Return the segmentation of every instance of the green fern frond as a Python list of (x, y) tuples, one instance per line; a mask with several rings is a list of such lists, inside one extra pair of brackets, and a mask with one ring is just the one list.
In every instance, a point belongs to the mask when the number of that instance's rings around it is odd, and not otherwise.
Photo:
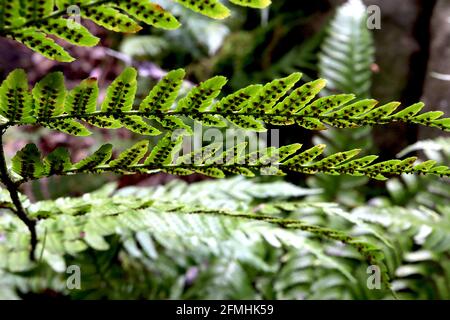
[[(204, 292), (205, 288), (224, 287), (223, 297), (236, 297), (226, 290), (228, 284), (233, 287), (232, 277), (237, 276), (245, 282), (238, 287), (240, 291), (258, 275), (258, 283), (255, 292), (248, 293), (250, 298), (255, 297), (282, 299), (372, 299), (392, 298), (385, 290), (369, 290), (366, 286), (367, 277), (366, 266), (352, 247), (324, 241), (322, 236), (317, 238), (307, 232), (296, 232), (273, 227), (269, 224), (242, 220), (238, 218), (213, 217), (227, 208), (226, 214), (248, 212), (270, 219), (282, 216), (297, 221), (314, 221), (314, 225), (333, 226), (337, 221), (324, 220), (321, 212), (348, 220), (354, 228), (338, 223), (345, 234), (357, 234), (361, 241), (382, 249), (363, 229), (381, 226), (382, 238), (387, 238), (396, 248), (394, 253), (384, 250), (383, 264), (389, 267), (392, 288), (400, 298), (444, 299), (449, 296), (444, 284), (448, 282), (448, 210), (439, 214), (420, 208), (381, 207), (365, 206), (343, 215), (334, 212), (340, 208), (333, 204), (298, 201), (273, 201), (269, 199), (297, 198), (313, 192), (283, 182), (261, 183), (240, 178), (227, 180), (212, 180), (189, 185), (181, 181), (172, 181), (169, 185), (146, 188), (129, 187), (118, 191), (112, 196), (112, 187), (78, 198), (40, 202), (29, 207), (30, 216), (39, 217), (38, 228), (41, 240), (47, 229), (47, 241), (39, 243), (39, 249), (44, 248), (43, 262), (57, 271), (39, 272), (35, 278), (9, 272), (30, 270), (33, 266), (26, 254), (28, 238), (17, 236), (23, 227), (17, 219), (0, 218), (0, 234), (16, 241), (12, 247), (9, 242), (0, 242), (0, 282), (3, 290), (21, 288), (27, 292), (39, 292), (46, 289), (67, 293), (64, 277), (60, 286), (54, 277), (64, 274), (65, 266), (71, 264), (82, 265), (84, 293), (113, 297), (98, 289), (102, 282), (115, 283), (114, 298), (133, 297), (149, 298), (148, 292), (156, 290), (161, 296), (163, 288), (172, 286), (190, 266), (199, 272), (190, 290), (171, 297), (217, 297), (212, 293)], [(117, 218), (128, 210), (132, 212), (149, 210), (139, 228), (149, 228), (150, 233), (143, 231), (134, 232), (128, 229), (140, 222), (126, 224), (127, 219)], [(214, 281), (216, 272), (227, 270), (230, 263), (239, 266), (240, 273), (221, 277), (221, 286)], [(123, 285), (123, 274), (130, 264), (143, 266), (128, 274), (127, 288), (133, 287), (133, 293), (119, 290)], [(100, 279), (89, 272), (96, 264), (107, 271), (116, 268), (114, 272), (102, 274), (105, 279)], [(201, 266), (206, 262), (214, 277), (205, 279)], [(131, 277), (137, 273), (149, 275), (149, 279)], [(163, 283), (152, 284), (156, 273)], [(117, 267), (116, 252), (124, 263)], [(120, 221), (120, 227), (114, 229), (112, 221)], [(120, 231), (120, 239), (112, 235)], [(171, 274), (176, 278), (166, 278), (167, 273)], [(98, 224), (106, 216), (107, 222)], [(86, 229), (91, 233), (86, 240)], [(105, 243), (111, 248), (105, 252)], [(194, 266), (184, 261), (194, 261)], [(381, 251), (374, 251), (376, 257)]]
[[(179, 28), (180, 24), (174, 16), (159, 5), (148, 0), (120, 0), (116, 1), (108, 0), (34, 0), (28, 1), (12, 0), (0, 0), (0, 35), (19, 41), (34, 51), (50, 59), (65, 62), (70, 62), (74, 60), (62, 47), (46, 36), (53, 35), (74, 45), (91, 47), (97, 45), (99, 39), (91, 34), (87, 29), (73, 19), (72, 15), (80, 15), (76, 18), (83, 18), (88, 19), (107, 29), (117, 32), (135, 33), (142, 29), (139, 22), (159, 28), (171, 30)], [(217, 0), (173, 0), (184, 6), (199, 13), (215, 19), (223, 19), (230, 15), (230, 10)], [(235, 0), (231, 2), (237, 5), (255, 8), (264, 8), (271, 4), (269, 0)]]
[[(48, 159), (41, 160), (40, 153), (35, 145), (28, 145), (13, 158), (12, 170), (26, 180), (31, 180), (55, 174), (64, 175), (70, 175), (84, 173), (91, 173), (112, 172), (124, 174), (131, 174), (135, 173), (150, 174), (163, 171), (174, 174), (185, 175), (197, 173), (216, 178), (222, 178), (229, 174), (241, 174), (249, 176), (262, 172), (282, 175), (286, 172), (298, 172), (306, 174), (316, 174), (364, 176), (379, 180), (386, 180), (388, 176), (406, 174), (413, 174), (436, 175), (442, 177), (450, 177), (450, 168), (444, 165), (437, 165), (435, 161), (431, 161), (415, 164), (417, 157), (412, 157), (401, 160), (391, 160), (374, 163), (378, 156), (366, 156), (354, 159), (362, 151), (358, 149), (333, 154), (320, 159), (316, 159), (325, 151), (325, 145), (318, 145), (299, 153), (301, 145), (297, 144), (285, 146), (278, 149), (271, 147), (255, 153), (242, 153), (244, 146), (234, 147), (221, 152), (222, 144), (214, 143), (203, 148), (184, 155), (175, 160), (175, 155), (179, 153), (183, 139), (183, 135), (173, 135), (169, 133), (159, 141), (146, 159), (148, 141), (144, 140), (120, 154), (117, 159), (110, 161), (111, 151), (111, 145), (103, 146), (91, 156), (75, 165), (67, 165), (67, 159), (60, 156), (66, 153), (59, 152), (51, 154), (52, 162), (59, 161), (65, 164), (62, 171), (54, 172), (43, 170), (44, 164)], [(219, 161), (224, 155), (229, 159), (225, 162)]]
[(324, 80), (319, 80), (308, 83), (287, 94), (299, 80), (301, 75), (297, 73), (282, 79), (277, 79), (263, 86), (253, 85), (243, 89), (214, 102), (226, 82), (224, 77), (214, 77), (195, 87), (173, 107), (178, 95), (184, 73), (181, 69), (170, 72), (149, 94), (143, 101), (137, 111), (133, 107), (137, 85), (137, 71), (132, 68), (127, 68), (110, 86), (98, 112), (95, 103), (98, 93), (96, 79), (86, 79), (66, 97), (63, 76), (59, 73), (50, 74), (38, 83), (33, 90), (33, 103), (31, 103), (23, 71), (16, 70), (2, 83), (0, 94), (1, 102), (1, 114), (6, 120), (4, 126), (21, 125), (36, 123), (55, 130), (81, 136), (90, 134), (83, 123), (102, 128), (125, 128), (143, 135), (159, 135), (162, 131), (145, 120), (156, 120), (165, 129), (171, 130), (182, 129), (188, 130), (183, 118), (189, 118), (207, 126), (225, 126), (228, 121), (246, 130), (257, 131), (265, 130), (264, 124), (287, 125), (296, 124), (308, 129), (321, 130), (327, 127), (350, 128), (400, 122), (424, 125), (450, 131), (450, 118), (442, 118), (443, 112), (432, 112), (420, 113), (425, 104), (418, 103), (397, 112), (401, 103), (393, 102), (377, 107), (377, 101), (369, 99), (354, 102), (355, 96), (351, 94), (340, 94), (314, 99), (325, 84)]
[[(266, 215), (210, 209), (195, 204), (185, 205), (175, 202), (149, 202), (147, 197), (110, 196), (106, 195), (92, 195), (77, 199), (66, 198), (55, 201), (41, 202), (30, 208), (30, 215), (39, 219), (37, 228), (39, 240), (37, 250), (42, 251), (42, 259), (55, 270), (61, 272), (65, 270), (65, 256), (69, 255), (77, 257), (90, 248), (99, 251), (107, 251), (110, 247), (109, 238), (114, 235), (126, 235), (130, 233), (149, 232), (154, 239), (169, 249), (183, 247), (198, 250), (205, 246), (205, 252), (213, 252), (217, 255), (226, 254), (227, 246), (234, 243), (233, 249), (245, 243), (250, 247), (256, 242), (264, 239), (273, 244), (277, 243), (310, 251), (320, 259), (336, 265), (333, 261), (313, 245), (314, 239), (306, 240), (304, 236), (295, 232), (297, 230), (325, 239), (341, 242), (361, 253), (370, 264), (383, 265), (383, 257), (377, 248), (365, 241), (339, 231), (309, 224), (295, 219), (284, 219)], [(2, 220), (0, 224), (0, 232), (7, 234), (8, 238), (15, 238), (17, 241), (0, 244), (1, 269), (16, 272), (29, 270), (35, 266), (27, 255), (29, 235), (22, 233), (18, 220)], [(251, 263), (254, 259), (248, 260), (244, 255), (240, 256), (238, 251), (233, 251), (239, 260)], [(347, 278), (352, 279), (352, 275), (344, 269), (340, 269)], [(384, 273), (386, 284), (389, 276)]]
[(12, 170), (17, 173), (25, 179), (37, 178), (40, 177), (45, 176), (45, 167), (41, 159), (41, 154), (36, 145), (32, 144), (28, 144), (12, 158)]
[(328, 34), (322, 46), (321, 52), (319, 56), (319, 69), (321, 77), (328, 80), (328, 90), (335, 92), (353, 92), (360, 98), (365, 98), (370, 96), (372, 72), (371, 67), (374, 62), (374, 43), (372, 33), (367, 27), (367, 11), (365, 5), (359, 0), (354, 1), (352, 0), (339, 7), (328, 29)]

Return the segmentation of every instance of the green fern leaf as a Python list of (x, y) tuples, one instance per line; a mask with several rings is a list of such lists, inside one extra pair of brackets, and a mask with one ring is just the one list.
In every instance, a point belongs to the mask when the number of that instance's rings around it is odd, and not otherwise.
[(211, 144), (198, 150), (196, 150), (188, 154), (182, 156), (177, 159), (176, 163), (177, 165), (186, 164), (192, 164), (198, 166), (203, 164), (208, 160), (212, 158), (217, 156), (216, 153), (223, 147), (222, 143), (213, 143)]
[(327, 129), (326, 128), (326, 127), (319, 119), (308, 117), (304, 117), (304, 118), (296, 120), (296, 123), (300, 126), (306, 129), (311, 130), (316, 130), (318, 131)]
[(244, 152), (248, 144), (247, 142), (238, 143), (235, 147), (229, 148), (216, 157), (212, 155), (210, 159), (205, 159), (205, 164), (235, 164), (239, 163), (244, 164), (245, 162)]
[(94, 113), (96, 110), (99, 91), (97, 80), (92, 78), (90, 78), (81, 82), (80, 85), (71, 90), (66, 99), (65, 107), (65, 111), (70, 115), (81, 115), (87, 114)]
[(88, 136), (92, 134), (85, 126), (78, 122), (74, 120), (70, 119), (58, 119), (56, 118), (49, 122), (41, 121), (40, 124), (50, 129), (62, 132), (70, 135), (77, 136)]
[(107, 113), (111, 113), (111, 114), (123, 111), (129, 111), (132, 109), (134, 98), (137, 88), (137, 80), (136, 82), (137, 73), (134, 68), (126, 68), (123, 72), (108, 88), (106, 96), (102, 104), (101, 111)]
[(197, 168), (194, 170), (193, 171), (197, 173), (202, 174), (209, 177), (214, 178), (220, 179), (225, 178), (226, 175), (225, 175), (224, 171), (218, 168), (211, 167), (209, 168)]
[(20, 10), (19, 12), (20, 5), (19, 0), (0, 0), (0, 30), (7, 27), (11, 27), (19, 25), (23, 22), (23, 18), (20, 15)]
[(182, 69), (178, 69), (169, 72), (151, 91), (149, 94), (142, 102), (139, 109), (142, 112), (150, 112), (159, 111), (164, 112), (170, 109), (174, 103), (177, 97), (183, 81), (186, 72)]
[(393, 102), (386, 104), (376, 108), (363, 115), (357, 118), (373, 121), (379, 120), (382, 118), (388, 117), (391, 114), (400, 106), (400, 102)]
[(265, 8), (271, 4), (271, 0), (230, 0), (230, 2), (238, 5), (255, 8), (261, 8), (259, 9)]
[(183, 140), (183, 136), (169, 133), (164, 136), (164, 137), (160, 139), (156, 146), (152, 149), (150, 154), (146, 160), (145, 159), (144, 165), (148, 166), (149, 165), (166, 165), (171, 163), (173, 159), (175, 153), (181, 149)]
[(249, 103), (250, 99), (258, 93), (263, 87), (260, 85), (251, 85), (225, 97), (221, 99), (218, 103), (213, 106), (211, 110), (220, 113), (224, 115), (222, 116), (235, 125), (239, 127), (244, 129), (248, 129), (261, 132), (266, 130), (263, 124), (254, 117), (246, 115), (242, 115), (235, 113), (243, 109)]
[[(416, 123), (431, 126), (440, 122), (435, 121), (440, 118), (443, 114), (444, 116), (444, 112), (440, 111), (430, 111), (416, 116), (411, 120)], [(443, 126), (447, 128), (449, 127), (444, 124), (448, 123), (448, 118), (444, 119), (441, 119), (441, 124), (445, 125)]]
[[(138, 110), (132, 110), (137, 87), (137, 70), (128, 68), (108, 87), (106, 97), (102, 102), (100, 111), (96, 111), (96, 99), (98, 95), (98, 88), (95, 80), (89, 79), (84, 81), (70, 93), (65, 106), (61, 108), (65, 90), (62, 77), (57, 81), (55, 97), (40, 97), (46, 99), (46, 105), (42, 108), (38, 102), (33, 108), (36, 119), (28, 118), (4, 120), (6, 126), (23, 124), (35, 120), (46, 127), (77, 135), (86, 135), (90, 132), (82, 126), (83, 122), (97, 127), (114, 129), (124, 127), (141, 135), (157, 135), (161, 132), (144, 119), (155, 120), (165, 129), (174, 130), (181, 129), (188, 133), (192, 131), (184, 120), (185, 116), (206, 126), (225, 127), (228, 122), (244, 129), (259, 132), (266, 131), (265, 124), (286, 126), (295, 124), (311, 130), (325, 130), (327, 125), (340, 128), (355, 128), (368, 125), (385, 124), (393, 122), (404, 122), (439, 128), (446, 131), (450, 130), (450, 118), (442, 118), (443, 113), (433, 111), (419, 114), (423, 104), (417, 104), (395, 114), (395, 110), (399, 107), (399, 103), (393, 102), (377, 107), (375, 100), (363, 100), (351, 103), (355, 96), (351, 94), (331, 95), (312, 101), (325, 82), (321, 80), (308, 83), (293, 91), (283, 102), (276, 104), (298, 81), (300, 74), (295, 74), (283, 79), (278, 79), (264, 86), (254, 85), (245, 88), (223, 98), (217, 103), (213, 104), (226, 82), (225, 77), (214, 77), (194, 88), (173, 108), (185, 72), (180, 69), (170, 72), (150, 93), (141, 104)], [(38, 84), (32, 91), (37, 92), (42, 84)], [(49, 81), (46, 77), (42, 82)]]
[(197, 114), (193, 113), (195, 114), (190, 115), (190, 118), (197, 121), (203, 125), (205, 126), (214, 127), (226, 127), (226, 122), (225, 122), (217, 116), (215, 115), (209, 114), (205, 114), (199, 113), (201, 114)]
[(141, 135), (148, 135), (155, 136), (161, 134), (161, 132), (157, 129), (151, 126), (144, 121), (142, 117), (134, 115), (123, 115), (115, 117), (117, 118), (124, 127), (133, 132), (137, 133)]
[[(118, 129), (123, 127), (123, 126), (119, 120), (115, 119), (111, 116), (95, 116), (91, 117), (80, 117), (80, 119), (94, 126), (99, 128), (112, 129)], [(124, 115), (116, 115), (116, 118), (121, 118), (119, 117)]]
[(356, 150), (352, 150), (344, 152), (340, 152), (329, 156), (315, 163), (314, 164), (315, 167), (333, 167), (337, 166), (350, 159), (353, 158), (361, 152), (361, 149), (354, 149)]
[(36, 31), (32, 29), (26, 29), (22, 31), (16, 31), (10, 35), (12, 38), (22, 43), (32, 50), (40, 54), (49, 59), (58, 61), (63, 62), (71, 62), (75, 60), (72, 56), (63, 49), (60, 45), (56, 44), (54, 40), (46, 37), (45, 34)]
[(112, 154), (112, 145), (110, 144), (106, 144), (102, 146), (95, 153), (88, 157), (75, 164), (72, 168), (83, 171), (86, 170), (91, 170), (97, 167), (105, 164), (111, 158)]
[(192, 89), (185, 98), (181, 99), (178, 103), (177, 107), (176, 112), (186, 112), (195, 113), (195, 111), (200, 112), (206, 111), (211, 105), (214, 99), (220, 94), (222, 87), (226, 84), (227, 80), (225, 77), (217, 76), (202, 83), (198, 86)]
[(132, 166), (138, 163), (146, 154), (148, 150), (148, 146), (149, 142), (147, 141), (142, 141), (135, 144), (135, 145), (121, 153), (117, 159), (110, 162), (109, 166), (113, 168), (121, 168), (126, 169), (126, 167)]
[(328, 81), (329, 86), (328, 90), (334, 92), (340, 93), (345, 92), (352, 92), (361, 98), (367, 98), (370, 94), (372, 73), (371, 66), (374, 62), (374, 43), (372, 33), (367, 27), (367, 9), (361, 0), (347, 2), (338, 8), (336, 15), (331, 22), (319, 56), (319, 67), (320, 75)]
[(314, 117), (325, 113), (337, 107), (341, 106), (354, 99), (355, 99), (355, 96), (351, 94), (344, 94), (338, 95), (333, 96), (325, 97), (318, 99), (312, 103), (298, 111), (296, 114)]
[(21, 150), (12, 158), (12, 170), (19, 175), (25, 179), (30, 179), (39, 178), (45, 175), (45, 167), (41, 160), (41, 155), (36, 145), (34, 144), (28, 144)]
[(286, 165), (301, 166), (307, 163), (312, 161), (323, 153), (326, 147), (325, 145), (321, 144), (313, 147), (305, 151), (300, 154), (293, 157), (283, 162), (282, 163)]
[(327, 81), (320, 79), (315, 81), (307, 83), (303, 85), (299, 88), (295, 90), (286, 98), (280, 103), (274, 107), (271, 113), (278, 113), (285, 114), (296, 113), (303, 108), (314, 99), (319, 92), (325, 87)]
[(405, 121), (419, 113), (425, 106), (425, 104), (421, 102), (412, 105), (391, 116), (393, 119), (397, 119)]
[(50, 15), (53, 11), (54, 1), (52, 0), (29, 0), (21, 2), (21, 9), (22, 13), (27, 20), (37, 20), (46, 16)]
[(327, 116), (331, 118), (329, 121), (332, 122), (334, 117), (338, 118), (341, 117), (347, 117), (347, 118), (359, 116), (372, 110), (378, 103), (376, 100), (370, 99), (365, 99), (355, 103), (347, 105), (343, 107), (336, 111), (327, 113)]
[(64, 10), (68, 8), (69, 6), (74, 5), (85, 5), (90, 3), (92, 1), (90, 0), (54, 0), (55, 4), (58, 10)]
[(263, 132), (267, 130), (263, 123), (255, 117), (246, 115), (234, 114), (230, 114), (226, 116), (226, 119), (238, 127), (244, 129), (251, 130), (257, 132)]
[(197, 87), (191, 90), (187, 96), (179, 101), (176, 110), (179, 113), (188, 113), (189, 117), (201, 123), (206, 126), (212, 126), (221, 127), (227, 124), (216, 115), (201, 113), (208, 110), (215, 98), (220, 94), (222, 87), (226, 84), (227, 80), (225, 77), (217, 76), (202, 83)]
[(158, 4), (150, 3), (146, 0), (119, 0), (116, 5), (135, 18), (148, 24), (159, 28), (171, 30), (179, 28), (180, 24), (177, 20), (173, 15), (166, 11), (160, 6)]
[(427, 160), (429, 161), (425, 161), (415, 166), (415, 170), (418, 172), (426, 172), (430, 170), (435, 166), (437, 162), (434, 160)]
[(97, 24), (109, 30), (117, 32), (131, 33), (135, 33), (141, 30), (143, 28), (128, 16), (113, 8), (105, 5), (101, 5), (97, 7), (90, 7), (83, 9), (83, 15)]
[(148, 118), (158, 121), (163, 128), (174, 131), (176, 130), (180, 130), (185, 131), (188, 135), (192, 135), (194, 133), (193, 132), (190, 126), (185, 124), (179, 117), (171, 115), (166, 115), (163, 117), (157, 117), (159, 116), (153, 117), (149, 116)]
[(302, 148), (302, 144), (293, 144), (285, 146), (278, 148), (278, 149), (274, 147), (270, 147), (264, 150), (260, 153), (258, 162), (256, 163), (263, 164), (271, 164), (280, 163), (296, 153), (296, 152)]
[(61, 147), (56, 149), (47, 156), (44, 160), (45, 171), (47, 175), (61, 174), (70, 169), (72, 166), (69, 153), (67, 149)]
[(75, 45), (91, 47), (97, 45), (100, 39), (92, 35), (86, 28), (79, 24), (74, 24), (76, 23), (69, 24), (67, 19), (61, 18), (57, 18), (53, 19), (49, 19), (41, 24), (37, 24), (37, 28), (41, 31), (58, 37), (65, 40), (70, 43)]
[(6, 79), (0, 87), (0, 115), (13, 122), (21, 122), (25, 123), (32, 122), (30, 118), (32, 110), (31, 101), (31, 96), (28, 90), (28, 79), (23, 69), (17, 69), (8, 75)]
[(235, 166), (231, 167), (227, 167), (223, 168), (223, 170), (224, 172), (229, 174), (238, 175), (251, 178), (251, 177), (255, 177), (255, 173), (253, 172), (249, 169), (243, 166)]
[[(352, 172), (352, 168), (363, 168), (367, 166), (373, 162), (378, 158), (378, 156), (372, 155), (371, 156), (367, 156), (354, 160), (347, 162), (336, 167), (345, 171), (349, 171), (350, 173), (354, 174), (354, 172)], [(362, 173), (359, 175), (363, 175)]]
[(204, 15), (214, 19), (224, 19), (230, 15), (230, 11), (218, 0), (173, 0), (179, 3), (187, 8)]
[[(212, 155), (203, 160), (205, 165), (222, 165), (220, 170), (224, 173), (227, 173), (236, 175), (240, 175), (248, 177), (254, 177), (255, 175), (250, 169), (246, 168), (245, 163), (245, 159), (244, 152), (247, 146), (246, 141), (226, 150), (219, 155), (215, 157), (213, 153)], [(215, 177), (218, 178), (221, 174), (218, 170)], [(200, 173), (204, 173), (199, 171), (198, 171)], [(217, 153), (218, 149), (215, 153)]]
[(66, 93), (64, 82), (64, 75), (60, 72), (56, 72), (48, 75), (39, 82), (37, 84), (32, 91), (34, 100), (34, 115), (45, 121), (47, 119), (53, 116), (60, 116), (64, 111), (64, 105)]
[(248, 103), (240, 112), (246, 112), (261, 113), (270, 112), (275, 105), (277, 101), (287, 93), (301, 78), (301, 73), (293, 73), (293, 74), (285, 78), (275, 80), (265, 85), (256, 95), (252, 97)]
[(180, 176), (186, 176), (190, 175), (194, 173), (195, 172), (189, 169), (173, 167), (174, 168), (168, 167), (165, 168), (161, 170), (161, 171), (165, 173)]
[(223, 98), (216, 104), (212, 107), (211, 111), (222, 112), (236, 112), (242, 110), (244, 106), (248, 104), (249, 100), (259, 92), (264, 87), (261, 85), (252, 85), (237, 91), (234, 93), (227, 96)]

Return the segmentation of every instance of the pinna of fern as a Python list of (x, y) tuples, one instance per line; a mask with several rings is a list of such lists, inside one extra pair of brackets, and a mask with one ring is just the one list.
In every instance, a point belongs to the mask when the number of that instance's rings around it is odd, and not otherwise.
[[(81, 25), (77, 20), (81, 18), (88, 19), (109, 30), (117, 32), (134, 33), (142, 29), (138, 22), (164, 29), (176, 29), (180, 27), (178, 20), (169, 12), (165, 10), (159, 5), (148, 0), (31, 0), (27, 1), (17, 0), (0, 0), (0, 35), (19, 41), (29, 48), (50, 59), (69, 63), (75, 59), (51, 38), (46, 36), (51, 35), (78, 46), (95, 46), (100, 40), (90, 33), (88, 29)], [(223, 19), (230, 15), (230, 10), (218, 0), (173, 0), (189, 9), (214, 19)], [(230, 0), (231, 3), (241, 6), (256, 8), (264, 8), (271, 4), (271, 0)]]
[[(30, 93), (25, 72), (19, 69), (12, 72), (2, 84), (0, 88), (0, 111), (2, 127), (6, 128), (15, 125), (35, 124), (77, 136), (85, 136), (91, 134), (86, 125), (111, 129), (124, 127), (141, 135), (159, 135), (162, 131), (157, 127), (170, 130), (183, 129), (190, 130), (183, 120), (188, 117), (206, 126), (225, 127), (230, 123), (246, 130), (257, 131), (266, 131), (264, 124), (285, 126), (295, 124), (310, 130), (323, 130), (328, 126), (340, 128), (351, 128), (399, 122), (435, 127), (450, 132), (450, 118), (442, 118), (443, 112), (435, 111), (420, 113), (424, 106), (423, 102), (415, 104), (398, 111), (401, 103), (393, 102), (378, 106), (378, 101), (371, 99), (357, 100), (353, 94), (341, 94), (315, 98), (327, 84), (322, 78), (294, 88), (301, 77), (301, 73), (294, 73), (287, 77), (275, 80), (264, 85), (251, 85), (216, 101), (227, 81), (226, 77), (216, 76), (196, 86), (185, 96), (177, 100), (185, 73), (183, 69), (171, 71), (153, 88), (137, 109), (133, 108), (137, 86), (137, 71), (133, 68), (126, 68), (120, 76), (108, 87), (106, 97), (97, 109), (98, 88), (97, 79), (86, 79), (67, 94), (63, 75), (59, 72), (49, 74), (36, 84)], [(147, 120), (157, 121), (158, 126)]]

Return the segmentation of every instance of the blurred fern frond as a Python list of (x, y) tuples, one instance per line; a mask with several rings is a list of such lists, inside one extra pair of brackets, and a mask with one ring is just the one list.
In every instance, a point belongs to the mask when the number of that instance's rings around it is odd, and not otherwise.
[(337, 12), (328, 29), (328, 35), (324, 41), (321, 52), (319, 56), (319, 69), (321, 77), (328, 81), (328, 90), (335, 92), (354, 92), (358, 98), (366, 98), (370, 96), (372, 72), (371, 66), (374, 62), (374, 56), (375, 52), (372, 34), (367, 26), (367, 19), (366, 8), (361, 0), (350, 0), (338, 8)]
[[(189, 253), (197, 264), (213, 257), (235, 262), (237, 270), (245, 266), (262, 273), (270, 273), (276, 270), (259, 255), (265, 244), (275, 248), (286, 247), (301, 248), (312, 254), (317, 259), (341, 272), (350, 281), (354, 281), (350, 272), (321, 250), (319, 243), (327, 239), (331, 242), (339, 241), (353, 248), (371, 263), (383, 265), (383, 257), (375, 246), (364, 240), (325, 227), (317, 226), (292, 219), (285, 219), (272, 215), (255, 214), (244, 211), (233, 212), (206, 208), (200, 204), (205, 197), (193, 199), (184, 204), (171, 201), (164, 201), (164, 197), (156, 196), (160, 201), (153, 200), (147, 196), (155, 191), (132, 188), (125, 189), (112, 196), (113, 186), (79, 198), (65, 198), (28, 205), (27, 210), (31, 216), (38, 219), (37, 229), (39, 241), (36, 251), (41, 252), (42, 260), (38, 263), (29, 260), (29, 237), (19, 219), (5, 213), (1, 218), (0, 235), (10, 240), (0, 244), (1, 266), (2, 272), (15, 273), (20, 277), (25, 272), (38, 277), (43, 264), (50, 266), (56, 273), (63, 273), (68, 263), (87, 264), (85, 271), (90, 275), (90, 269), (97, 265), (96, 277), (86, 280), (89, 289), (89, 281), (104, 281), (97, 276), (102, 269), (104, 278), (115, 278), (116, 267), (108, 268), (117, 258), (117, 254), (124, 255), (122, 263), (131, 263), (130, 267), (139, 261), (151, 269), (162, 263), (170, 263), (159, 257), (159, 247), (164, 247), (164, 252), (176, 254)], [(250, 182), (248, 191), (271, 187), (270, 193), (258, 197), (282, 197), (303, 195), (306, 191), (285, 183), (261, 185)], [(253, 198), (230, 201), (241, 202), (245, 207), (251, 205)], [(205, 190), (214, 182), (207, 182), (195, 188)], [(304, 203), (305, 208), (314, 206), (320, 210), (323, 205)], [(168, 198), (172, 199), (175, 186), (170, 187)], [(388, 275), (385, 269), (383, 277), (387, 286)], [(286, 195), (284, 187), (292, 188), (291, 192)]]
[[(310, 225), (333, 227), (355, 236), (379, 248), (391, 276), (393, 290), (403, 299), (416, 298), (445, 298), (449, 296), (445, 288), (448, 281), (448, 208), (438, 214), (428, 209), (399, 208), (373, 204), (358, 208), (347, 215), (334, 204), (303, 201), (298, 198), (320, 190), (307, 191), (284, 182), (265, 183), (235, 178), (230, 180), (214, 180), (189, 185), (180, 181), (173, 181), (170, 185), (147, 188), (130, 187), (116, 191), (113, 185), (81, 198), (67, 198), (27, 205), (29, 212), (39, 218), (39, 232), (41, 241), (46, 233), (45, 245), (41, 242), (39, 246), (43, 258), (37, 270), (28, 259), (26, 235), (20, 222), (5, 211), (0, 219), (0, 237), (15, 241), (14, 251), (9, 247), (13, 242), (0, 242), (2, 261), (1, 293), (3, 297), (17, 297), (17, 291), (21, 294), (42, 292), (49, 289), (74, 298), (195, 298), (236, 299), (240, 298), (299, 299), (369, 299), (392, 298), (385, 290), (370, 290), (367, 286), (367, 264), (354, 248), (310, 233), (284, 230), (259, 221), (241, 221), (234, 218), (177, 214), (182, 207), (199, 212), (206, 209), (220, 212), (226, 202), (230, 211), (305, 221)], [(68, 291), (65, 285), (64, 267), (70, 264), (80, 265), (83, 273), (83, 290)], [(136, 207), (148, 206), (148, 213), (133, 217)], [(179, 195), (181, 204), (172, 202)], [(158, 228), (151, 227), (156, 220)], [(235, 191), (233, 186), (242, 186)], [(101, 290), (106, 286), (112, 290)]]
[[(105, 28), (116, 32), (135, 33), (142, 29), (138, 22), (142, 22), (153, 27), (172, 30), (179, 28), (180, 24), (174, 15), (164, 9), (159, 5), (148, 0), (120, 0), (116, 1), (106, 0), (33, 0), (28, 1), (16, 0), (0, 0), (0, 35), (19, 41), (34, 51), (50, 59), (69, 63), (75, 59), (48, 35), (52, 35), (78, 46), (95, 46), (100, 39), (90, 33), (80, 22), (81, 18), (88, 19)], [(230, 10), (218, 0), (173, 0), (189, 9), (214, 19), (223, 19), (230, 15)], [(253, 0), (249, 1), (233, 0), (232, 3), (241, 6), (256, 8), (264, 8), (270, 5), (271, 0)]]

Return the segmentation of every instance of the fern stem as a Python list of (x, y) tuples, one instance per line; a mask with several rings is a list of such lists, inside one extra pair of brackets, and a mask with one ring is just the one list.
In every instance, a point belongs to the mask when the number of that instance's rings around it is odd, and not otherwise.
[[(356, 127), (380, 125), (391, 123), (418, 124), (423, 124), (413, 119), (406, 120), (386, 117), (378, 118), (360, 118), (343, 115), (343, 116), (334, 115), (330, 116), (326, 115), (308, 114), (270, 113), (263, 114), (255, 112), (231, 112), (229, 113), (213, 111), (203, 111), (199, 114), (227, 117), (232, 115), (239, 116), (248, 116), (253, 117), (257, 120), (261, 120), (270, 124), (273, 120), (277, 121), (281, 117), (287, 120), (300, 121), (314, 118), (324, 123), (336, 121), (336, 120), (347, 121), (354, 123)], [(107, 117), (108, 118), (119, 119), (125, 116), (139, 116), (150, 119), (154, 118), (162, 120), (170, 116), (178, 116), (189, 117), (193, 115), (190, 111), (154, 112), (143, 112), (135, 111), (123, 111), (116, 113), (97, 111), (92, 113), (80, 114), (67, 114), (45, 118), (36, 117), (36, 123), (47, 123), (51, 124), (53, 121), (64, 120), (73, 120), (86, 121), (90, 119), (101, 118)], [(4, 125), (7, 127), (18, 125), (32, 125), (35, 123), (23, 123), (19, 121), (10, 121)], [(433, 126), (430, 122), (428, 125)]]
[(395, 175), (421, 173), (415, 171), (412, 169), (402, 169), (401, 171), (395, 172), (388, 168), (374, 171), (356, 169), (333, 167), (321, 167), (319, 168), (311, 166), (294, 166), (282, 164), (211, 164), (203, 165), (189, 164), (175, 165), (171, 164), (165, 165), (151, 165), (137, 164), (126, 168), (112, 167), (105, 165), (87, 169), (73, 169), (65, 171), (62, 175), (71, 175), (97, 172), (117, 172), (144, 173), (143, 170), (153, 171), (157, 172), (166, 169), (168, 170), (177, 168), (190, 170), (214, 168), (223, 169), (236, 169), (240, 167), (244, 167), (254, 171), (258, 170), (269, 169), (275, 167), (299, 173), (308, 174), (323, 173), (356, 174), (366, 175), (371, 174), (380, 174)]
[(0, 136), (0, 177), (1, 181), (9, 192), (12, 201), (15, 207), (14, 214), (26, 225), (29, 230), (31, 238), (30, 241), (31, 248), (30, 255), (30, 259), (35, 262), (35, 251), (37, 244), (36, 221), (29, 218), (25, 211), (19, 198), (18, 185), (11, 178), (8, 172), (3, 146), (3, 136), (5, 132), (5, 129), (2, 129)]

